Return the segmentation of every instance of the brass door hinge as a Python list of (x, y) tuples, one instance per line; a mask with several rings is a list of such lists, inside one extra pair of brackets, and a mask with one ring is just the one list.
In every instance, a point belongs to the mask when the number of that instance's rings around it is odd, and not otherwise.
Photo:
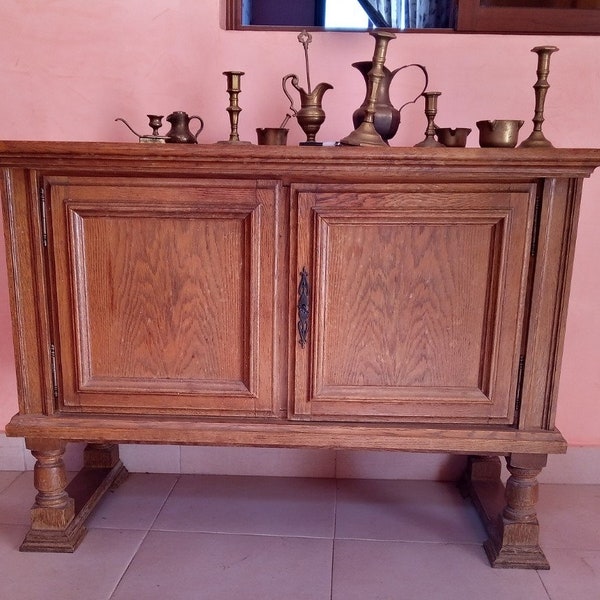
[(50, 347), (51, 372), (52, 384), (52, 394), (54, 399), (58, 398), (59, 391), (58, 386), (58, 380), (56, 360), (56, 350), (54, 344), (51, 344)]
[(518, 368), (517, 381), (516, 393), (515, 404), (515, 411), (517, 417), (520, 412), (522, 401), (522, 397), (524, 378), (525, 356), (521, 355), (519, 359), (519, 364)]
[(530, 253), (531, 257), (535, 257), (537, 253), (538, 241), (541, 216), (542, 200), (543, 191), (543, 187), (541, 184), (538, 186), (537, 193), (535, 203), (533, 219), (532, 230), (531, 249)]
[(39, 187), (39, 198), (41, 217), (42, 241), (44, 247), (48, 247), (47, 222), (47, 208), (45, 191), (43, 187)]

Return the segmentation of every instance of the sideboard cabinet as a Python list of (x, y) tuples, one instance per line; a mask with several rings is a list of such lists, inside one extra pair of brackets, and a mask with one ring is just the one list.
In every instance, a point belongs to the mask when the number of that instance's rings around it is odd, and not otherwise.
[[(490, 534), (485, 547), (493, 566), (545, 568), (549, 566), (539, 546), (536, 513), (537, 479), (549, 454), (566, 451), (565, 441), (554, 425), (560, 359), (582, 181), (600, 162), (598, 150), (343, 148), (0, 142), (1, 184), (20, 410), (7, 426), (8, 435), (24, 437), (35, 458), (36, 500), (23, 550), (74, 551), (85, 531), (84, 521), (104, 492), (127, 475), (118, 457), (119, 442), (357, 449), (460, 453), (470, 456), (461, 489), (472, 497)], [(83, 470), (68, 486), (62, 458), (67, 442), (86, 442)], [(510, 474), (506, 487), (500, 482), (500, 457), (505, 457)]]

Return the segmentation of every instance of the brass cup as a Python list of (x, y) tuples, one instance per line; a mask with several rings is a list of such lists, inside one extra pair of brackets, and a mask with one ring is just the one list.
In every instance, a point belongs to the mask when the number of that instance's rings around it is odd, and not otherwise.
[(479, 143), (481, 147), (493, 147), (514, 148), (517, 143), (519, 130), (523, 124), (523, 120), (497, 120), (491, 121), (488, 120), (484, 121), (478, 121), (476, 124), (479, 130)]
[(261, 145), (287, 145), (287, 135), (289, 130), (285, 128), (256, 128), (258, 144)]
[(468, 135), (473, 131), (469, 128), (442, 128), (436, 127), (435, 131), (439, 142), (445, 146), (450, 147), (465, 147), (466, 145)]

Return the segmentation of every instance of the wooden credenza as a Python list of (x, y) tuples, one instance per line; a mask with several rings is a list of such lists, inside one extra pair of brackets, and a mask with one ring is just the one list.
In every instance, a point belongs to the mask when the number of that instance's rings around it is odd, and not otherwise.
[[(567, 444), (553, 423), (582, 179), (600, 163), (600, 150), (343, 148), (0, 142), (1, 184), (20, 410), (7, 426), (7, 435), (23, 437), (36, 458), (35, 483), (38, 492), (23, 550), (73, 551), (85, 532), (84, 521), (104, 492), (127, 474), (117, 456), (120, 442), (449, 452), (470, 455), (462, 487), (472, 497), (490, 534), (485, 547), (493, 566), (548, 568), (539, 544), (536, 514), (537, 479), (549, 453), (564, 453)], [(84, 469), (67, 487), (62, 455), (69, 441), (87, 442)], [(505, 457), (511, 476), (503, 487), (498, 457)]]

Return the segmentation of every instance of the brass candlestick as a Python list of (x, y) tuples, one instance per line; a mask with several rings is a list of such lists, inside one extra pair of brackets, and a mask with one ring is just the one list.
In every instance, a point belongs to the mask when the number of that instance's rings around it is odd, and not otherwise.
[(147, 116), (149, 120), (149, 125), (152, 130), (152, 136), (157, 137), (155, 136), (160, 136), (159, 131), (162, 125), (163, 115), (153, 115), (149, 114)]
[(240, 144), (249, 144), (252, 142), (246, 141), (240, 141), (238, 131), (239, 114), (242, 110), (238, 103), (238, 98), (241, 91), (241, 78), (244, 74), (244, 72), (236, 71), (227, 71), (222, 73), (227, 77), (227, 91), (229, 95), (230, 103), (226, 110), (229, 114), (231, 133), (230, 131), (229, 140), (221, 142), (219, 143)]
[(372, 63), (372, 67), (368, 74), (367, 95), (367, 104), (365, 108), (365, 114), (362, 122), (354, 131), (344, 138), (340, 140), (340, 144), (357, 146), (368, 145), (388, 145), (377, 131), (374, 125), (374, 119), (380, 83), (385, 76), (384, 69), (385, 58), (388, 44), (391, 39), (395, 39), (395, 34), (385, 31), (374, 31), (369, 33), (376, 39)]
[(435, 122), (435, 118), (437, 114), (437, 99), (441, 94), (441, 92), (434, 91), (432, 92), (424, 92), (422, 94), (425, 98), (425, 112), (428, 122), (427, 128), (425, 134), (425, 139), (421, 142), (415, 145), (415, 147), (438, 147), (443, 145), (435, 139), (436, 129)]
[(149, 120), (149, 124), (152, 130), (152, 134), (150, 135), (139, 134), (133, 129), (125, 119), (119, 117), (114, 120), (116, 121), (120, 121), (126, 125), (128, 129), (138, 137), (140, 143), (165, 143), (167, 140), (167, 136), (162, 136), (159, 134), (159, 130), (162, 125), (163, 115), (155, 115), (149, 114), (147, 116)]
[(542, 131), (543, 116), (545, 99), (549, 86), (547, 79), (549, 72), (550, 56), (559, 49), (554, 46), (539, 46), (530, 50), (538, 54), (537, 75), (538, 79), (534, 85), (535, 95), (535, 109), (533, 121), (534, 127), (532, 132), (529, 137), (520, 144), (520, 147), (553, 147), (552, 143), (546, 139)]

